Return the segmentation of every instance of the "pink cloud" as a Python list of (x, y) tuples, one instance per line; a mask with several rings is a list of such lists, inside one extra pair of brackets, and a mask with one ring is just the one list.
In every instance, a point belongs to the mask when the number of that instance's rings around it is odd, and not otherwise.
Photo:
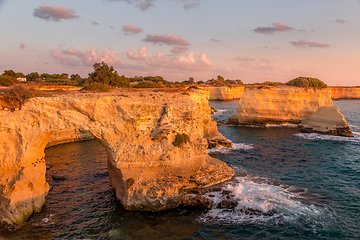
[(144, 30), (139, 27), (135, 27), (129, 24), (128, 24), (123, 26), (123, 30), (125, 33), (126, 34), (137, 34), (143, 31)]
[(200, 5), (199, 1), (198, 3), (197, 1), (196, 3), (184, 4), (184, 9), (187, 10), (194, 8)]
[(142, 11), (146, 11), (147, 10), (151, 7), (156, 6), (153, 4), (154, 0), (108, 0), (106, 1), (113, 2), (119, 1), (122, 2), (127, 2), (129, 4), (133, 4)]
[[(100, 50), (92, 49), (90, 46), (86, 51), (82, 52), (78, 50), (75, 50), (71, 48), (64, 50), (61, 51), (62, 56), (56, 51), (55, 50), (51, 50), (51, 54), (53, 58), (53, 59), (58, 60), (61, 64), (70, 65), (79, 65), (80, 61), (83, 66), (91, 66), (95, 63), (104, 61), (105, 63), (113, 65), (117, 64), (119, 62), (117, 59), (119, 53), (108, 50), (104, 50), (100, 52), (98, 51)], [(68, 57), (68, 56), (72, 56), (73, 58)]]
[(217, 42), (218, 43), (223, 41), (219, 39), (215, 39), (213, 38), (209, 41), (213, 42)]
[(170, 50), (171, 52), (176, 54), (181, 53), (183, 53), (189, 49), (187, 47), (179, 46), (174, 46), (172, 50)]
[(244, 57), (236, 57), (235, 60), (237, 61), (248, 62), (256, 60), (254, 58)]
[(67, 20), (71, 19), (75, 19), (79, 18), (79, 16), (75, 14), (75, 10), (65, 8), (65, 7), (57, 5), (55, 5), (55, 8), (49, 6), (44, 3), (43, 6), (37, 7), (39, 8), (34, 9), (33, 15), (34, 17), (38, 17), (45, 20), (52, 21), (60, 21), (63, 19)]
[(97, 25), (99, 25), (99, 23), (95, 21), (92, 21), (92, 24), (96, 26)]
[(155, 44), (157, 43), (159, 44), (163, 43), (169, 45), (173, 45), (188, 46), (189, 44), (185, 39), (176, 35), (172, 35), (168, 34), (164, 35), (158, 34), (147, 34), (146, 38), (143, 41), (147, 42), (151, 42)]
[(293, 46), (300, 47), (316, 47), (323, 48), (330, 47), (330, 45), (328, 44), (317, 43), (313, 41), (314, 42), (311, 42), (305, 39), (302, 39), (296, 42), (290, 42)]
[(24, 44), (20, 44), (19, 48), (22, 49), (23, 49), (27, 46)]
[(163, 54), (159, 53), (152, 57), (147, 57), (146, 52), (147, 48), (143, 47), (136, 53), (132, 50), (128, 51), (126, 54), (129, 59), (135, 60), (139, 63), (143, 63), (151, 67), (158, 68), (183, 70), (202, 71), (213, 69), (213, 65), (209, 59), (208, 61), (206, 54), (202, 54), (196, 55), (191, 52), (185, 56), (179, 55), (164, 56)]
[(332, 23), (336, 22), (334, 23), (338, 23), (342, 24), (346, 22), (345, 20), (341, 19), (337, 19), (334, 21), (328, 20)]
[(275, 32), (287, 31), (295, 29), (292, 27), (290, 27), (286, 25), (283, 23), (272, 23), (273, 27), (258, 27), (255, 29), (254, 30), (255, 32), (263, 34), (273, 34)]

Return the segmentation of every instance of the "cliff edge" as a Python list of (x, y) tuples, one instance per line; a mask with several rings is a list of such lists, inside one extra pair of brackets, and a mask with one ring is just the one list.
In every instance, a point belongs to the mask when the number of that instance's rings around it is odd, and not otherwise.
[(32, 98), (17, 111), (0, 111), (0, 225), (4, 226), (22, 223), (34, 212), (40, 211), (44, 203), (49, 187), (45, 179), (46, 169), (44, 151), (52, 134), (58, 142), (62, 137), (66, 132), (85, 133), (87, 138), (89, 132), (105, 147), (108, 157), (108, 168), (111, 185), (115, 189), (117, 198), (126, 209), (154, 211), (176, 207), (181, 204), (198, 206), (201, 197), (186, 193), (188, 189), (200, 188), (216, 184), (231, 178), (234, 173), (225, 163), (208, 155), (207, 150), (209, 143), (218, 139), (218, 143), (231, 144), (217, 130), (215, 121), (211, 119), (208, 103), (208, 94), (204, 91), (171, 92), (152, 90), (130, 92), (120, 90), (109, 93), (92, 93), (61, 95), (57, 96)]

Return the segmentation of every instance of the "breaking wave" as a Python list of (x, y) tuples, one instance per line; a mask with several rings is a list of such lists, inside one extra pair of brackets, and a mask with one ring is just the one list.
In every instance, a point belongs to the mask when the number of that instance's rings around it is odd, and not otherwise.
[(244, 150), (249, 150), (254, 148), (251, 144), (239, 143), (233, 143), (233, 147), (231, 148), (222, 146), (216, 147), (218, 148), (209, 149), (207, 150), (208, 154), (212, 153), (216, 153), (229, 154), (235, 151)]
[[(326, 208), (310, 203), (303, 203), (301, 194), (304, 189), (299, 192), (294, 192), (290, 190), (291, 186), (287, 189), (282, 186), (271, 185), (265, 181), (257, 181), (248, 176), (243, 177), (237, 177), (229, 184), (214, 192), (205, 193), (205, 197), (213, 201), (213, 209), (201, 215), (199, 219), (200, 222), (205, 222), (223, 224), (268, 224), (293, 223), (299, 221), (306, 221), (310, 220), (321, 226), (335, 218), (331, 214)], [(236, 206), (232, 209), (219, 208), (218, 204), (227, 198), (236, 202)]]

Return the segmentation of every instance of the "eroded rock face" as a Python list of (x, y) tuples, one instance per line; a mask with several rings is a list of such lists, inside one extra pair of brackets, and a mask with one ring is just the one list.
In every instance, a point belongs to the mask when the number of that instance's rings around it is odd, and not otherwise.
[(174, 207), (180, 204), (191, 205), (207, 205), (200, 197), (191, 199), (186, 189), (206, 187), (230, 179), (233, 175), (233, 170), (220, 160), (212, 158), (207, 154), (208, 141), (218, 139), (225, 142), (225, 139), (217, 130), (215, 121), (211, 119), (208, 103), (208, 94), (204, 91), (180, 93), (151, 91), (137, 92), (124, 92), (120, 91), (98, 94), (80, 94), (33, 98), (17, 111), (0, 111), (0, 224), (4, 226), (21, 223), (34, 212), (40, 211), (49, 187), (45, 180), (46, 167), (44, 157), (44, 151), (51, 135), (59, 136), (67, 131), (90, 132), (107, 150), (110, 181), (118, 199), (126, 209), (155, 211)]
[(332, 99), (336, 100), (337, 99), (360, 99), (360, 87), (329, 87), (330, 91), (331, 91)]
[(318, 109), (313, 115), (303, 120), (299, 126), (302, 132), (312, 132), (331, 135), (350, 137), (353, 137), (352, 131), (350, 129), (343, 115), (339, 110), (338, 106), (323, 106)]
[(240, 99), (243, 94), (245, 90), (245, 87), (227, 87), (229, 86), (217, 87), (212, 86), (210, 87), (206, 87), (205, 89), (209, 91), (210, 97), (209, 95), (209, 100), (214, 101), (229, 101), (236, 100)]
[(320, 106), (332, 106), (331, 93), (328, 89), (319, 90), (315, 90), (311, 88), (306, 88), (287, 87), (257, 88), (246, 88), (245, 92), (241, 98), (235, 115), (228, 119), (228, 124), (255, 125), (277, 124), (288, 123), (293, 123), (298, 124), (305, 118), (311, 116)]

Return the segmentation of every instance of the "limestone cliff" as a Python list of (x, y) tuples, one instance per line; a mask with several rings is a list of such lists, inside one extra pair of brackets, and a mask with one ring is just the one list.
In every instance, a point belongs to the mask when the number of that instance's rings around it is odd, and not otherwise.
[(338, 106), (322, 106), (311, 116), (303, 120), (299, 126), (302, 132), (314, 132), (324, 134), (340, 136), (351, 137), (353, 136), (352, 132), (349, 127), (343, 115), (339, 110)]
[(336, 100), (337, 99), (360, 99), (360, 87), (329, 87), (330, 91), (331, 91), (332, 99)]
[(331, 93), (328, 89), (319, 90), (315, 90), (311, 88), (304, 89), (306, 88), (284, 87), (251, 88), (246, 88), (245, 92), (241, 98), (235, 115), (228, 119), (228, 123), (232, 124), (251, 125), (282, 124), (280, 123), (299, 123), (305, 118), (311, 116), (320, 106), (332, 106)]
[(210, 97), (209, 95), (209, 100), (227, 101), (236, 100), (240, 99), (243, 94), (245, 90), (245, 87), (227, 87), (229, 86), (217, 87), (212, 86), (210, 87), (205, 87), (204, 89), (208, 91), (209, 91)]
[(196, 188), (209, 186), (231, 178), (234, 171), (220, 160), (212, 158), (207, 154), (208, 141), (219, 139), (225, 141), (222, 135), (218, 133), (215, 122), (211, 118), (208, 103), (208, 95), (205, 91), (171, 92), (152, 91), (128, 92), (119, 90), (115, 92), (96, 94), (70, 94), (51, 97), (32, 98), (17, 111), (0, 111), (0, 225), (9, 225), (21, 223), (34, 212), (40, 211), (49, 187), (45, 180), (46, 167), (45, 165), (44, 150), (49, 141), (50, 136), (60, 136), (67, 131), (89, 132), (103, 145), (107, 152), (110, 182), (116, 193), (116, 197), (126, 209), (155, 211), (174, 207), (180, 204), (196, 205), (199, 199), (186, 193), (186, 189)]

